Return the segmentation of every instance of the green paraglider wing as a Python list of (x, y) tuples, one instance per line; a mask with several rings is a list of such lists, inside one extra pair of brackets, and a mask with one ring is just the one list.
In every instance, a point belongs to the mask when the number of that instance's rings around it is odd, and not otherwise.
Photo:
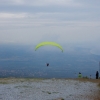
[(39, 43), (37, 46), (36, 44), (35, 51), (42, 46), (49, 45), (55, 46), (59, 48), (59, 50), (60, 48), (63, 53), (63, 49), (62, 46), (57, 43), (53, 42), (43, 42)]

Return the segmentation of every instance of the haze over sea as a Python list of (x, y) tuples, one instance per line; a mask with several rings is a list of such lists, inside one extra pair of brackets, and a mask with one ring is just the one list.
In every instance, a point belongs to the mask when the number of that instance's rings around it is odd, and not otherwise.
[[(88, 47), (84, 47), (84, 48), (79, 45), (75, 46), (76, 45), (71, 45), (69, 46), (63, 45), (64, 50), (65, 48), (64, 52), (60, 52), (62, 51), (56, 47), (48, 46), (44, 46), (40, 48), (36, 51), (34, 50), (35, 46), (29, 45), (0, 45), (0, 77), (27, 77), (32, 78), (30, 77), (41, 78), (77, 78), (79, 72), (81, 72), (84, 78), (86, 76), (90, 78), (90, 76), (91, 74), (91, 78), (95, 78), (95, 74), (98, 69), (99, 72), (99, 67), (100, 55), (93, 54), (93, 51)], [(48, 68), (45, 63), (49, 63), (50, 64)]]

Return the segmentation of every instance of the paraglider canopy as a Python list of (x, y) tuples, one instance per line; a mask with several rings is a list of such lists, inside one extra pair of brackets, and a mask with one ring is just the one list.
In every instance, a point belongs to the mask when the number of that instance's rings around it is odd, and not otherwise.
[(42, 42), (36, 45), (35, 50), (35, 51), (42, 46), (49, 45), (55, 46), (59, 48), (59, 50), (60, 48), (63, 53), (63, 49), (62, 46), (57, 43), (53, 42), (47, 42), (49, 41), (45, 42)]

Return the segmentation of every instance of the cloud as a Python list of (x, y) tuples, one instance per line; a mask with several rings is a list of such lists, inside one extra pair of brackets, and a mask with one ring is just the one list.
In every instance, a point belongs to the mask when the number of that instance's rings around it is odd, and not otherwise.
[[(32, 6), (48, 6), (53, 5), (51, 6), (55, 5), (58, 6), (56, 5), (61, 6), (82, 6), (82, 4), (74, 1), (75, 0), (0, 0), (0, 4), (4, 5), (19, 5)], [(6, 1), (6, 4), (5, 3)]]
[(37, 6), (46, 6), (53, 5), (66, 6), (80, 6), (80, 4), (75, 2), (72, 1), (74, 0), (47, 0), (41, 1), (43, 0), (36, 0), (34, 1), (33, 1), (32, 5)]
[[(19, 5), (24, 3), (23, 0), (0, 0), (0, 4), (3, 5), (17, 5), (15, 4)], [(6, 3), (5, 4), (5, 2), (6, 2)]]
[(97, 22), (98, 26), (99, 25), (98, 18), (97, 21), (95, 17), (94, 19), (95, 16), (92, 16), (93, 18), (88, 17), (89, 15), (91, 16), (91, 12), (90, 14), (86, 13), (82, 12), (84, 13), (79, 13), (76, 15), (75, 13), (67, 12), (68, 13), (61, 12), (57, 13), (59, 12), (55, 13), (54, 12), (50, 13), (45, 13), (47, 12), (43, 13), (44, 12), (36, 13), (23, 13), (25, 12), (21, 13), (10, 13), (6, 12), (8, 13), (3, 12), (5, 13), (0, 13), (0, 21), (3, 22), (3, 21), (8, 23), (8, 21), (11, 22), (23, 22), (25, 25), (25, 23), (29, 24), (28, 23), (30, 24), (33, 23), (37, 24), (35, 23), (41, 24), (41, 23), (45, 24), (49, 24), (53, 25), (55, 22), (55, 25), (59, 24), (61, 26), (62, 24), (67, 25), (71, 26), (69, 25), (74, 24), (72, 25), (76, 24), (80, 24), (82, 27), (84, 23), (85, 26), (92, 25), (90, 26), (95, 26)]
[[(0, 43), (6, 43), (29, 44), (34, 44), (43, 41), (53, 41), (58, 42), (63, 44), (70, 43), (92, 43), (97, 41), (98, 38), (98, 41), (100, 36), (99, 33), (99, 28), (95, 28), (98, 23), (90, 22), (69, 22), (71, 21), (65, 22), (59, 22), (51, 20), (41, 20), (37, 21), (33, 19), (29, 21), (29, 19), (24, 19), (23, 17), (20, 21), (19, 18), (11, 22), (12, 18), (8, 23), (6, 22), (3, 27), (5, 29), (1, 29), (0, 32)], [(91, 29), (92, 27), (92, 31)]]
[(25, 13), (0, 13), (0, 18), (4, 19), (7, 18), (22, 18), (27, 17), (27, 14)]
[(14, 5), (27, 6), (39, 6), (37, 7), (42, 6), (58, 6), (73, 7), (84, 7), (82, 8), (89, 7), (87, 8), (94, 7), (99, 7), (99, 5), (100, 1), (98, 0), (97, 1), (91, 0), (91, 2), (88, 0), (80, 0), (82, 1), (78, 0), (0, 0), (0, 5), (3, 6), (8, 6), (6, 5), (10, 6)]
[[(0, 43), (28, 44), (34, 44), (38, 43), (42, 41), (53, 41), (58, 42), (63, 44), (70, 43), (82, 43), (86, 44), (90, 43), (94, 45), (97, 43), (98, 43), (100, 35), (99, 34), (100, 20), (99, 15), (100, 17), (100, 13), (99, 11), (100, 7), (95, 7), (97, 3), (97, 1), (96, 0), (93, 4), (93, 0), (92, 1), (92, 3), (88, 3), (87, 1), (79, 0), (0, 0)], [(5, 3), (6, 1), (6, 5)]]

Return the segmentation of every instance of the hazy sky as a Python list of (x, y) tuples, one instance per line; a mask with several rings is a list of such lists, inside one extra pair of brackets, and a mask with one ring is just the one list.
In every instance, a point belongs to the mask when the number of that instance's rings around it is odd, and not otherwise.
[(52, 41), (57, 42), (63, 45), (64, 44), (72, 43), (81, 44), (90, 44), (99, 48), (97, 44), (100, 43), (100, 0), (0, 0), (0, 44), (8, 43), (9, 45), (10, 43), (17, 44), (36, 44), (42, 41)]

